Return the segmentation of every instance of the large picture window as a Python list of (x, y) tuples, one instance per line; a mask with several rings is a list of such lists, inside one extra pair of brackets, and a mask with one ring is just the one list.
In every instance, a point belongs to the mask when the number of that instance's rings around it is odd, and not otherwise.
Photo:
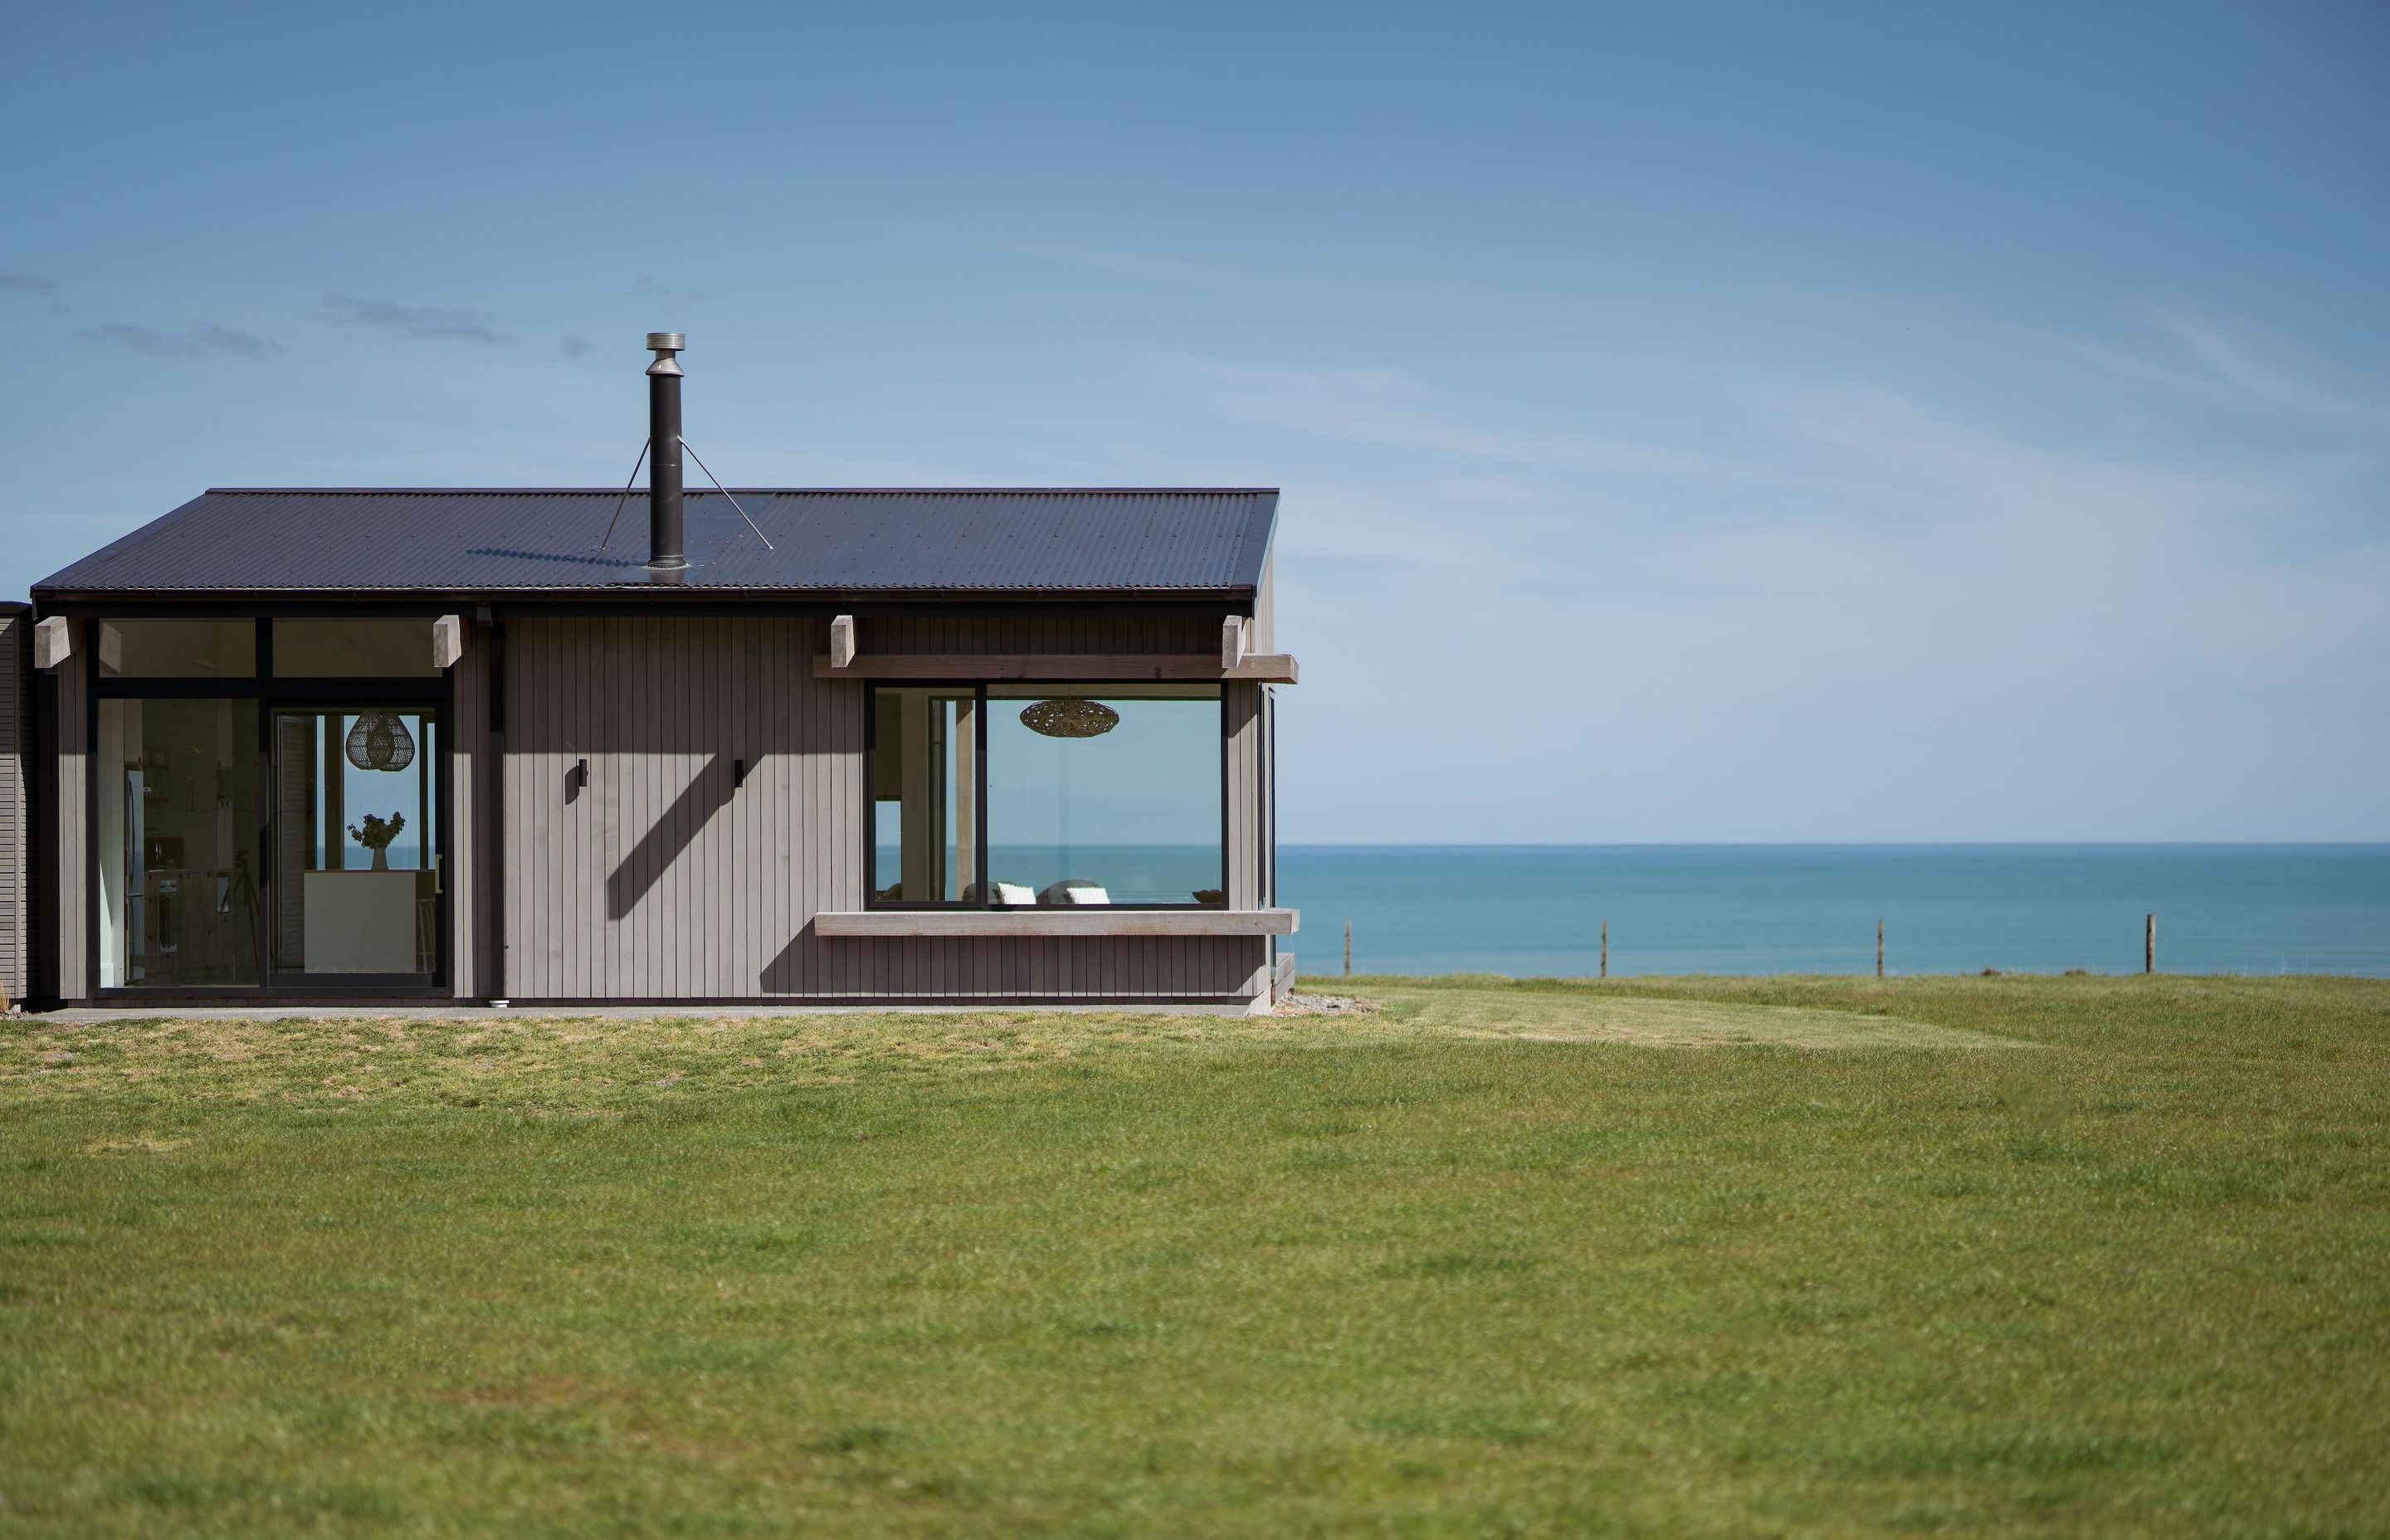
[(871, 884), (874, 905), (1224, 906), (1222, 691), (1214, 685), (1008, 685), (875, 687), (870, 709)]

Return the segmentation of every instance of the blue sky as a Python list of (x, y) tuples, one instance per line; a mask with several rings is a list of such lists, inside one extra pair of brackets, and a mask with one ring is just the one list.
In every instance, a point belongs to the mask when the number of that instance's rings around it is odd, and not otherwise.
[(1282, 637), (1305, 670), (1283, 713), (1283, 834), (1292, 841), (2390, 839), (2390, 8), (2350, 6), (1417, 7), (1413, 6), (0, 8), (1, 173), (8, 593), (212, 484), (602, 484), (622, 480), (643, 433), (640, 332), (686, 329), (689, 441), (735, 483), (1279, 483)]

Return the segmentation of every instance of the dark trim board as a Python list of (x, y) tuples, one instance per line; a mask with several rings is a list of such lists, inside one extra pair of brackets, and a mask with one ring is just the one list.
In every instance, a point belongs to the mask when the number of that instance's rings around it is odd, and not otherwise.
[(931, 655), (866, 654), (842, 668), (820, 657), (814, 660), (814, 677), (825, 680), (903, 681), (928, 684), (944, 682), (966, 671), (977, 681), (1061, 683), (1296, 683), (1295, 660), (1282, 655), (1252, 657), (1225, 669), (1214, 656), (1160, 654), (1043, 653)]
[(430, 702), (449, 692), (442, 675), (395, 679), (218, 679), (110, 677), (95, 679), (93, 692), (96, 699), (254, 699), (299, 704), (337, 703), (346, 701), (405, 703)]
[[(102, 931), (97, 922), (103, 890), (96, 863), (97, 845), (99, 764), (98, 620), (86, 618), (77, 622), (77, 646), (85, 651), (83, 730), (84, 814), (82, 876), (85, 885), (83, 953), (84, 967), (82, 993), (90, 999), (98, 997), (100, 970), (99, 942)], [(259, 942), (263, 946), (264, 927), (261, 923)], [(264, 892), (261, 884), (261, 910)]]
[(87, 998), (92, 1004), (126, 1007), (180, 1003), (214, 1007), (245, 1005), (265, 1007), (312, 1005), (360, 1005), (381, 1001), (416, 1005), (456, 997), (443, 987), (399, 988), (387, 982), (394, 976), (384, 975), (351, 988), (312, 982), (303, 987), (257, 986), (187, 986), (176, 993), (155, 992), (139, 986), (111, 986), (96, 990)]
[(484, 686), (490, 713), (481, 759), (486, 763), (484, 784), (476, 796), (481, 827), (487, 834), (485, 852), (490, 875), (485, 897), (475, 905), (485, 931), (475, 949), (481, 978), (487, 982), (488, 998), (507, 998), (508, 931), (507, 924), (506, 808), (506, 777), (508, 677), (505, 622), (494, 617), (487, 625), (488, 648)]
[(221, 1010), (251, 1007), (259, 1010), (297, 1009), (401, 1008), (415, 1010), (445, 1004), (469, 1009), (486, 1009), (486, 1002), (431, 992), (405, 993), (390, 991), (342, 994), (319, 991), (267, 996), (247, 988), (212, 995), (187, 991), (172, 994), (136, 989), (113, 989), (100, 992), (98, 995), (72, 1001), (53, 1002), (50, 1008), (131, 1010), (167, 1012), (182, 1009)]
[(32, 674), (32, 710), (28, 736), (32, 758), (27, 777), (27, 815), (22, 836), (27, 852), (28, 879), (26, 1004), (30, 1009), (53, 1006), (64, 997), (59, 971), (60, 930), (60, 853), (57, 818), (61, 789), (58, 771), (61, 753), (60, 692), (55, 673), (38, 672)]

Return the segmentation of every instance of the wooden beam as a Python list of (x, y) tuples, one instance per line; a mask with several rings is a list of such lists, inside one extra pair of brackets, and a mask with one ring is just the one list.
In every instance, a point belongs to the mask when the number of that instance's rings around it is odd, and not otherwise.
[(1222, 622), (1221, 666), (1224, 671), (1234, 669), (1243, 661), (1247, 655), (1251, 621), (1246, 617), (1229, 614)]
[(1218, 909), (1137, 909), (1105, 905), (1055, 906), (985, 909), (834, 911), (816, 914), (812, 924), (819, 937), (971, 937), (976, 938), (1260, 936), (1293, 934), (1298, 928), (1299, 911), (1282, 908), (1240, 911)]
[(831, 658), (816, 658), (813, 670), (816, 678), (970, 680), (1212, 682), (1230, 680), (1292, 685), (1297, 682), (1296, 660), (1288, 655), (1248, 655), (1231, 669), (1207, 655), (1148, 654), (877, 654), (857, 657), (850, 666), (837, 666)]
[(463, 620), (459, 615), (452, 614), (439, 617), (432, 629), (432, 659), (435, 668), (443, 671), (455, 665), (463, 657), (464, 646)]
[(845, 669), (854, 663), (859, 648), (855, 618), (852, 614), (835, 616), (830, 623), (829, 661), (833, 668)]
[(1295, 659), (1290, 654), (1248, 654), (1237, 667), (1222, 672), (1225, 679), (1291, 685), (1298, 683), (1298, 670)]
[(56, 669), (71, 655), (73, 637), (72, 624), (66, 617), (53, 616), (41, 620), (34, 627), (33, 638), (34, 666), (45, 671)]

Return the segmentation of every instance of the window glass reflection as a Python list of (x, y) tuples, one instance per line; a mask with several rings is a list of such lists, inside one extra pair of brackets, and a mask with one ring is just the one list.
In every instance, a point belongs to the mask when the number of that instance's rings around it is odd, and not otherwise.
[(280, 619), (274, 622), (273, 668), (276, 677), (435, 677), (440, 672), (433, 662), (432, 618)]
[(403, 974), (432, 972), (438, 962), (436, 718), (425, 712), (401, 710), (289, 709), (274, 712), (272, 753), (276, 878), (274, 897), (275, 968), (315, 974)]
[(976, 803), (974, 692), (945, 687), (892, 687), (873, 693), (873, 820), (875, 898), (881, 903), (981, 903), (975, 868), (978, 842), (973, 824)]
[(1000, 902), (1058, 905), (1111, 904), (1223, 905), (1221, 694), (1217, 687), (1005, 685), (989, 687), (987, 738), (989, 869)]
[(100, 622), (96, 629), (99, 673), (104, 677), (146, 678), (254, 678), (256, 671), (256, 623), (253, 620), (117, 619)]
[(103, 699), (99, 704), (98, 875), (100, 879), (99, 982), (104, 986), (219, 986), (258, 983), (260, 905), (256, 764), (257, 706), (253, 701), (216, 699)]

